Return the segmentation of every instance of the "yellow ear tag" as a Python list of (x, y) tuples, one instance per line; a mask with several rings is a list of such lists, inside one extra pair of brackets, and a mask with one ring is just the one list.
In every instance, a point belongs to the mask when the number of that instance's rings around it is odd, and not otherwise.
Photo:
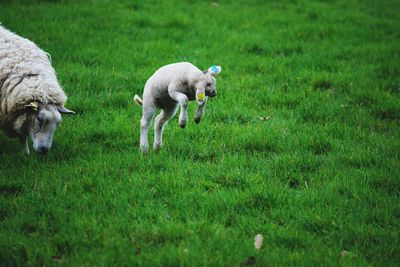
[(36, 103), (32, 103), (33, 110), (38, 111), (38, 105)]
[(31, 110), (38, 111), (38, 105), (34, 102), (29, 103), (31, 104), (26, 105), (26, 107), (30, 107), (33, 109)]
[(205, 99), (205, 94), (204, 93), (201, 93), (197, 94), (197, 99), (201, 101), (204, 101)]

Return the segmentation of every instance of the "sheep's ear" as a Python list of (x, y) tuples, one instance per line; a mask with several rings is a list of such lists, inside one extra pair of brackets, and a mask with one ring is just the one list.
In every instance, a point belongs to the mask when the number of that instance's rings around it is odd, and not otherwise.
[(63, 106), (57, 106), (57, 110), (62, 114), (69, 114), (74, 115), (75, 113), (75, 112), (68, 109)]
[(207, 71), (209, 73), (213, 76), (215, 77), (216, 76), (221, 73), (222, 69), (221, 66), (212, 65)]
[(39, 106), (37, 102), (30, 102), (30, 103), (24, 106), (24, 109), (29, 111), (33, 111), (37, 112), (38, 110), (38, 108)]

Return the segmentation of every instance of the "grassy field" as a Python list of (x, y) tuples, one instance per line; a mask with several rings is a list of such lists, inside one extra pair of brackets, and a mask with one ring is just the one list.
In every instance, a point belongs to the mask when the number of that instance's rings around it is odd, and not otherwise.
[[(400, 259), (400, 6), (399, 0), (275, 1), (124, 1), (22, 1), (2, 0), (0, 4), (0, 21), (4, 26), (36, 43), (51, 55), (60, 81), (69, 97), (67, 106), (78, 113), (73, 117), (65, 117), (56, 133), (52, 151), (47, 156), (23, 155), (19, 143), (0, 133), (0, 266), (136, 266), (234, 266), (254, 264), (258, 266), (398, 266)], [(163, 151), (143, 157), (138, 148), (141, 109), (133, 103), (133, 94), (141, 94), (147, 78), (161, 65), (188, 60), (204, 70), (214, 63), (224, 68), (218, 79), (218, 97), (209, 102), (203, 122), (196, 126), (193, 120), (196, 103), (191, 103), (188, 129), (180, 130), (176, 116), (166, 127)], [(254, 250), (254, 236), (260, 233), (265, 237), (262, 250)]]

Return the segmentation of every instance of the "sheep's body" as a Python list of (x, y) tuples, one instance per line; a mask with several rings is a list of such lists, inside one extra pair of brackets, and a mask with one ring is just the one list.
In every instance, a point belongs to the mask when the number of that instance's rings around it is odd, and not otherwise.
[(138, 104), (143, 105), (143, 113), (141, 121), (141, 129), (140, 146), (143, 152), (147, 154), (148, 148), (148, 132), (152, 119), (157, 108), (163, 109), (157, 117), (155, 123), (155, 128), (154, 149), (157, 150), (161, 148), (162, 144), (162, 135), (164, 127), (170, 118), (174, 116), (179, 104), (181, 111), (179, 118), (179, 125), (183, 128), (186, 126), (188, 117), (187, 112), (187, 108), (188, 102), (196, 99), (199, 105), (195, 117), (195, 122), (199, 123), (203, 115), (208, 96), (212, 97), (216, 95), (215, 85), (216, 81), (214, 77), (216, 74), (209, 71), (202, 71), (191, 63), (184, 62), (166, 65), (160, 68), (149, 78), (145, 85), (143, 96), (143, 101), (135, 94), (135, 100)]
[(24, 111), (25, 106), (32, 102), (40, 103), (41, 106), (52, 104), (62, 107), (67, 100), (67, 98), (57, 80), (55, 71), (52, 66), (47, 54), (32, 42), (15, 34), (0, 26), (0, 127), (9, 137), (20, 137), (22, 139), (28, 135), (27, 122), (32, 116)]

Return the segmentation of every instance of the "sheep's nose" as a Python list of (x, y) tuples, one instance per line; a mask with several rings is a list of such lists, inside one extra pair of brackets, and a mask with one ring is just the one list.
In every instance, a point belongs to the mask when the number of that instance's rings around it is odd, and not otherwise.
[(214, 91), (210, 93), (210, 97), (214, 97), (218, 94)]
[(37, 151), (39, 154), (44, 154), (48, 153), (50, 149), (47, 147), (39, 147)]

